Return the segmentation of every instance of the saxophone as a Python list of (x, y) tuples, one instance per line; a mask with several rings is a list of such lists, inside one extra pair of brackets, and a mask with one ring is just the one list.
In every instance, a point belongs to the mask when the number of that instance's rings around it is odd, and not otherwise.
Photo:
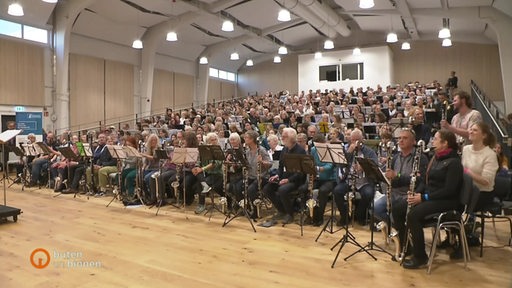
[(174, 190), (174, 195), (177, 201), (179, 201), (179, 191), (178, 191), (180, 184), (179, 185), (181, 170), (182, 172), (182, 164), (176, 164), (176, 180), (171, 183), (171, 186)]
[(353, 201), (355, 197), (356, 189), (356, 177), (357, 177), (356, 173), (357, 173), (354, 167), (356, 163), (356, 156), (358, 155), (359, 151), (361, 151), (363, 146), (363, 142), (361, 141), (356, 141), (356, 145), (353, 156), (352, 162), (350, 168), (350, 174), (352, 174), (352, 182), (351, 189), (344, 197), (348, 204), (348, 213), (349, 219), (352, 219), (354, 215), (353, 212)]
[[(222, 164), (223, 182), (223, 188), (225, 195), (228, 195), (228, 169), (227, 162), (224, 161), (223, 166)], [(220, 206), (221, 204), (221, 209), (222, 213), (226, 214), (227, 202), (227, 198), (225, 197), (221, 197), (219, 201)]]
[(310, 197), (306, 202), (306, 206), (309, 210), (309, 216), (313, 219), (314, 207), (318, 206), (318, 204), (313, 194), (314, 177), (316, 176), (312, 175), (308, 175), (308, 190), (310, 193)]

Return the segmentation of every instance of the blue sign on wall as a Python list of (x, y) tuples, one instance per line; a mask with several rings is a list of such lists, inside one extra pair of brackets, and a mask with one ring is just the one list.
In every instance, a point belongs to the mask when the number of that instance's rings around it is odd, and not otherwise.
[(43, 135), (42, 126), (42, 112), (16, 112), (16, 119), (17, 129), (22, 130), (21, 135), (27, 135), (30, 133), (37, 135)]

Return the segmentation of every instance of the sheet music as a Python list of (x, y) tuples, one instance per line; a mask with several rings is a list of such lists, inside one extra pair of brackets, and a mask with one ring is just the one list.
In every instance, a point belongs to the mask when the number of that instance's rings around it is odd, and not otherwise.
[(91, 148), (89, 143), (83, 143), (84, 152), (86, 157), (92, 157), (93, 155)]
[(21, 143), (21, 146), (25, 155), (28, 156), (37, 156), (37, 153), (35, 149), (33, 144)]
[(107, 148), (112, 157), (120, 159), (126, 159), (126, 154), (123, 149), (123, 147), (116, 145), (106, 145)]
[(126, 155), (126, 156), (131, 157), (141, 158), (142, 156), (138, 150), (133, 147), (129, 146), (123, 146), (122, 148), (124, 151)]
[(172, 162), (175, 163), (192, 163), (197, 161), (199, 154), (198, 148), (175, 148), (173, 157)]
[(315, 142), (314, 145), (315, 146), (321, 162), (331, 163), (338, 164), (347, 164), (347, 162), (344, 151), (342, 145), (338, 144), (324, 143)]
[(1, 133), (0, 134), (0, 144), (5, 143), (6, 143), (16, 136), (22, 132), (22, 130), (7, 130)]

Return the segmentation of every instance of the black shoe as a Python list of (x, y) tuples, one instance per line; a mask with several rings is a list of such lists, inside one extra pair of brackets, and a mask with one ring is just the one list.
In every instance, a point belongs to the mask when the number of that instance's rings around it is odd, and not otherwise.
[(285, 224), (289, 224), (293, 223), (294, 219), (295, 218), (291, 215), (287, 214), (283, 217), (282, 223)]
[(62, 192), (60, 193), (65, 194), (74, 194), (78, 191), (77, 190), (72, 188), (67, 188), (69, 189), (62, 190)]
[(439, 244), (437, 246), (438, 249), (446, 249), (453, 246), (452, 245), (450, 242), (448, 237)]
[(464, 255), (463, 254), (462, 248), (460, 245), (449, 255), (451, 260), (457, 260), (462, 259)]
[(321, 220), (314, 220), (312, 224), (314, 227), (319, 227), (323, 225), (323, 219)]
[(427, 264), (428, 260), (428, 258), (419, 259), (415, 257), (410, 258), (412, 259), (406, 259), (403, 264), (403, 268), (408, 269), (417, 269), (421, 268)]

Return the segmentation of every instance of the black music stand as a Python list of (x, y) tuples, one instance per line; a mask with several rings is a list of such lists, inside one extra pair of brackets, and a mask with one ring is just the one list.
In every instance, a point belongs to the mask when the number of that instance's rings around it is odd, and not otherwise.
[[(200, 145), (198, 148), (201, 161), (225, 161), (225, 156), (222, 150), (220, 145)], [(209, 206), (204, 215), (210, 213), (209, 220), (210, 222), (214, 210), (224, 214), (215, 204), (214, 199), (215, 195), (213, 189), (210, 189), (209, 194), (211, 202)]]
[[(296, 173), (300, 173), (311, 176), (314, 180), (317, 173), (316, 166), (314, 161), (314, 157), (312, 155), (300, 154), (292, 154), (286, 153), (283, 157), (284, 165), (287, 172)], [(303, 236), (303, 229), (304, 215), (305, 205), (302, 205), (302, 199), (305, 199), (305, 195), (299, 195), (301, 201), (300, 218), (301, 236)], [(309, 187), (313, 187), (313, 183), (311, 183)], [(310, 195), (312, 195), (312, 191), (309, 191)], [(282, 225), (285, 226), (285, 224)]]
[[(321, 162), (330, 163), (337, 165), (347, 165), (347, 161), (344, 150), (343, 146), (339, 144), (321, 143), (315, 143), (314, 144)], [(316, 243), (324, 231), (326, 231), (330, 234), (333, 234), (343, 229), (341, 228), (334, 231), (334, 225), (336, 213), (336, 209), (335, 205), (334, 196), (332, 196), (331, 203), (331, 214), (328, 221), (324, 224), (323, 228), (315, 240)], [(327, 228), (329, 225), (329, 229)]]
[[(153, 158), (159, 161), (159, 169), (157, 173), (160, 173), (157, 175), (161, 175), (162, 171), (162, 167), (164, 163), (169, 157), (166, 150), (162, 149), (156, 149), (154, 153)], [(163, 194), (165, 194), (165, 191), (159, 191), (158, 178), (156, 177), (154, 178), (155, 182), (155, 186), (156, 190), (155, 193), (155, 197), (157, 201), (155, 205), (157, 206), (157, 210), (155, 216), (157, 216), (160, 209), (163, 205), (164, 198)]]
[[(3, 164), (3, 187), (4, 205), (0, 205), (0, 220), (9, 217), (13, 217), (13, 222), (17, 222), (18, 215), (22, 213), (21, 209), (13, 207), (7, 206), (6, 201), (6, 182), (8, 178), (6, 163), (5, 159), (2, 159)], [(23, 131), (21, 130), (6, 130), (0, 134), (0, 143), (2, 147), (2, 155), (6, 148), (6, 145), (11, 139), (15, 137)]]
[[(379, 168), (377, 164), (374, 162), (372, 160), (360, 157), (356, 157), (357, 161), (363, 170), (367, 178), (371, 180), (375, 183), (385, 182), (389, 185), (391, 185), (390, 181), (385, 176)], [(368, 251), (373, 251), (385, 253), (391, 256), (392, 260), (396, 259), (393, 255), (378, 245), (374, 243), (374, 234), (373, 229), (370, 229), (371, 237), (370, 242), (359, 250), (350, 255), (346, 259), (351, 257), (357, 253), (364, 251), (368, 253)], [(370, 222), (373, 226), (374, 218), (374, 202), (372, 199), (371, 204), (371, 218)]]
[[(254, 232), (256, 232), (256, 230), (252, 220), (247, 210), (248, 200), (249, 202), (248, 196), (248, 192), (244, 190), (243, 196), (244, 194), (243, 205), (239, 205), (241, 209), (237, 213), (233, 213), (233, 215), (231, 218), (231, 213), (227, 213), (226, 217), (222, 226), (224, 227), (236, 218), (240, 216), (244, 216), (249, 222)], [(230, 153), (232, 153), (235, 164), (236, 163), (242, 167), (242, 169), (247, 169), (248, 165), (249, 165), (245, 156), (242, 149), (230, 149)], [(241, 173), (243, 174), (242, 178), (243, 184), (244, 189), (247, 185), (244, 184), (248, 181), (244, 175), (246, 173)]]
[[(121, 176), (120, 169), (120, 165), (122, 160), (126, 159), (126, 154), (122, 146), (112, 145), (105, 145), (108, 150), (111, 156), (117, 160), (117, 164), (116, 167), (118, 171), (117, 173), (119, 190), (120, 188)], [(118, 195), (115, 193), (113, 193), (113, 196), (109, 203), (105, 206), (108, 207), (115, 200)]]

